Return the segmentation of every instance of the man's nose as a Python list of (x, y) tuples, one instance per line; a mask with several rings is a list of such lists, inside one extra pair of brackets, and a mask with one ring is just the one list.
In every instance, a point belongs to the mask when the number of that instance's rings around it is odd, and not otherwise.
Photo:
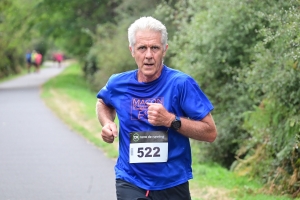
[(151, 49), (152, 48), (147, 48), (146, 53), (146, 58), (152, 58), (153, 57), (153, 53)]

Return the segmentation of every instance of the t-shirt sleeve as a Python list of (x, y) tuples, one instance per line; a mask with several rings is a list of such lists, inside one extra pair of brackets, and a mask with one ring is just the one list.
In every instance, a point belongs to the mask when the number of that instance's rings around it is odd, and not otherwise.
[(183, 110), (187, 117), (188, 117), (195, 120), (200, 120), (202, 119), (214, 109), (213, 105), (212, 104), (208, 98), (201, 89), (197, 82), (192, 78), (188, 77), (185, 81), (181, 83), (182, 85), (179, 90), (180, 94), (180, 102), (182, 110)]
[(111, 95), (110, 82), (111, 78), (110, 78), (104, 87), (97, 93), (97, 97), (98, 99), (102, 99), (107, 106), (112, 106), (111, 101)]

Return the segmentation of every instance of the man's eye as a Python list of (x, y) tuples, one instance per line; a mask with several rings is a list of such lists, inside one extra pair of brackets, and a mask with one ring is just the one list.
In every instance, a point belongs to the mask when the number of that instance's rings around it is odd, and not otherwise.
[(144, 46), (138, 48), (139, 50), (143, 50), (147, 48)]

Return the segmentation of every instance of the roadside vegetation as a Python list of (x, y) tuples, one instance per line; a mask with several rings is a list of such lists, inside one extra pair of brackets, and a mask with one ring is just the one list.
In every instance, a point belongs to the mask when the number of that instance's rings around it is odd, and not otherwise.
[[(92, 101), (87, 106), (83, 104), (70, 106), (72, 98), (85, 100), (85, 95), (79, 93), (87, 89), (94, 95), (104, 85), (111, 74), (137, 68), (128, 50), (127, 28), (137, 17), (150, 15), (162, 21), (168, 29), (169, 47), (164, 63), (170, 67), (181, 70), (193, 76), (215, 107), (212, 113), (218, 129), (218, 136), (215, 142), (211, 144), (197, 142), (193, 144), (198, 153), (195, 157), (194, 162), (203, 166), (216, 165), (246, 179), (256, 180), (263, 185), (261, 192), (278, 196), (287, 195), (293, 198), (300, 198), (300, 68), (300, 0), (271, 0), (267, 1), (255, 0), (158, 0), (146, 1), (124, 0), (63, 0), (59, 1), (45, 0), (0, 0), (0, 79), (20, 73), (26, 68), (24, 55), (27, 49), (41, 51), (44, 59), (51, 59), (51, 53), (56, 50), (63, 51), (67, 57), (76, 58), (82, 79), (72, 85), (48, 92), (49, 97), (55, 95), (66, 98), (57, 103), (63, 104), (70, 114), (76, 110), (82, 111), (94, 109)], [(94, 133), (99, 132), (99, 126), (90, 124), (90, 118), (79, 115), (77, 125), (81, 121), (88, 124), (77, 127), (86, 137), (105, 148), (112, 148), (102, 143), (98, 135), (88, 134), (89, 130)], [(86, 87), (80, 90), (79, 81)], [(72, 80), (72, 73), (64, 76), (70, 76), (67, 82)], [(248, 193), (253, 190), (251, 188), (243, 190)], [(224, 182), (224, 188), (231, 184)], [(70, 90), (59, 94), (60, 90)], [(106, 152), (114, 155), (113, 151)], [(57, 97), (52, 101), (59, 101)]]
[[(41, 95), (47, 106), (73, 130), (95, 145), (99, 147), (106, 155), (112, 159), (116, 159), (118, 152), (118, 139), (112, 144), (108, 144), (102, 141), (100, 134), (101, 127), (97, 119), (95, 109), (96, 99), (96, 92), (90, 90), (87, 82), (84, 78), (84, 75), (78, 63), (74, 63), (68, 67), (59, 75), (53, 78), (43, 85)], [(263, 188), (263, 184), (256, 180), (239, 176), (235, 173), (230, 171), (216, 163), (201, 163), (197, 162), (201, 153), (199, 148), (197, 148), (199, 142), (192, 140), (193, 157), (194, 163), (193, 162), (194, 179), (190, 181), (193, 200), (230, 200), (234, 199), (245, 200), (287, 200), (291, 198), (280, 196), (275, 196), (264, 194)]]

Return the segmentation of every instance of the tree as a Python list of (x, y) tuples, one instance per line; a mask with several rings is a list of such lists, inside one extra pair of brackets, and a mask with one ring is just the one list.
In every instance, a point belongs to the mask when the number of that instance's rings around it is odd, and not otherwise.
[(30, 21), (31, 27), (38, 30), (43, 34), (45, 38), (52, 38), (52, 40), (56, 41), (56, 45), (67, 52), (71, 55), (81, 57), (85, 55), (93, 44), (93, 39), (91, 35), (95, 33), (98, 25), (104, 23), (114, 20), (115, 15), (114, 8), (118, 5), (118, 1), (110, 1), (106, 0), (102, 1), (86, 0), (65, 0), (59, 1), (45, 0), (41, 0), (39, 4), (35, 8), (34, 14), (35, 18)]
[(157, 5), (156, 1), (144, 1), (138, 4), (134, 0), (130, 1), (124, 1), (120, 2), (119, 6), (115, 9), (117, 16), (113, 22), (109, 21), (105, 23), (99, 24), (97, 26), (96, 33), (92, 33), (94, 40), (93, 45), (90, 50), (86, 57), (84, 70), (86, 75), (94, 90), (98, 90), (104, 86), (108, 79), (112, 74), (133, 69), (136, 69), (136, 65), (130, 53), (129, 48), (127, 36), (127, 30), (131, 23), (139, 17), (144, 16), (153, 15), (154, 12)]
[[(22, 1), (18, 0), (10, 1), (6, 0), (2, 0), (0, 3), (0, 58), (0, 78), (7, 76), (10, 74), (18, 73), (20, 71), (20, 67), (24, 62), (25, 58), (24, 57), (26, 51), (26, 47), (29, 45), (28, 33), (26, 29), (26, 21), (30, 16), (30, 12), (34, 4), (30, 4), (31, 2), (30, 0), (26, 0)], [(23, 18), (23, 21), (19, 20)]]

